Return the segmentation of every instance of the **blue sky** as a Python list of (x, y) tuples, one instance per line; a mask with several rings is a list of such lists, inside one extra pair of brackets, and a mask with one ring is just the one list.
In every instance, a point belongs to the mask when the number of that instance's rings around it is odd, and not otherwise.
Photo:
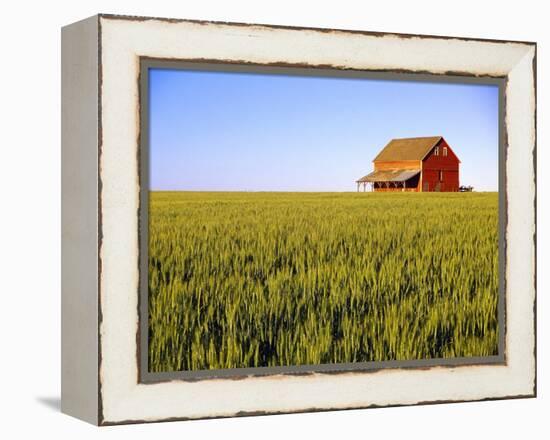
[(461, 160), (460, 184), (473, 186), (480, 191), (497, 191), (498, 184), (498, 86), (302, 76), (189, 71), (170, 69), (149, 69), (150, 131), (150, 189), (155, 190), (229, 191), (356, 191), (355, 180), (373, 170), (372, 160), (391, 138), (442, 135)]

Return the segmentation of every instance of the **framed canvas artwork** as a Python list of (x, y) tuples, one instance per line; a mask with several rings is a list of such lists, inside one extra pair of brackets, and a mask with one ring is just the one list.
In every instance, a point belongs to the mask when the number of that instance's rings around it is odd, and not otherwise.
[(535, 294), (536, 114), (536, 47), (535, 43), (104, 15), (99, 15), (62, 28), (62, 411), (98, 425), (528, 397), (536, 396)]

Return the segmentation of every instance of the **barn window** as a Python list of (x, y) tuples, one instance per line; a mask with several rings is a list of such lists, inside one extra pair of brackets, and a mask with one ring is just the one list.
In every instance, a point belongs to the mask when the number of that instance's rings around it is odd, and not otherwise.
[(443, 156), (447, 156), (448, 150), (447, 152), (447, 147), (443, 147)]
[(439, 154), (439, 147), (435, 147), (434, 154), (436, 156), (440, 155)]

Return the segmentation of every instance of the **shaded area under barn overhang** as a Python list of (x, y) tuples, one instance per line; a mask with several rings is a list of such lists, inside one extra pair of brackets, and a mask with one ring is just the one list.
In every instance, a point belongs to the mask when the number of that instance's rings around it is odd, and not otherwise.
[(420, 169), (414, 170), (392, 169), (394, 170), (383, 170), (375, 171), (357, 180), (356, 183), (375, 182), (402, 182), (406, 181), (420, 173)]

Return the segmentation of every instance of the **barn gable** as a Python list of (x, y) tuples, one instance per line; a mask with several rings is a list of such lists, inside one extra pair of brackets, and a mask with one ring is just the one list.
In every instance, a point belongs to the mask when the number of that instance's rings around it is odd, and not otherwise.
[[(459, 163), (461, 162), (457, 155), (454, 152), (450, 146), (442, 136), (440, 140), (434, 147), (434, 148), (430, 149), (426, 155), (422, 160), (425, 162), (431, 158), (435, 154), (435, 146), (439, 146), (439, 155), (443, 157), (448, 157), (450, 161), (451, 159), (456, 161)], [(442, 150), (444, 149), (448, 150), (445, 152)]]

